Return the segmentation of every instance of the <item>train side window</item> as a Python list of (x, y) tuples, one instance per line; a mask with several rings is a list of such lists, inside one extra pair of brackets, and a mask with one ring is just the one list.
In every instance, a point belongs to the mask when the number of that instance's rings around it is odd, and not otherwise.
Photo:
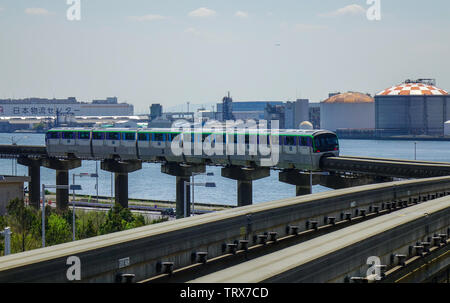
[(128, 133), (123, 133), (123, 137), (122, 135), (123, 140), (130, 141), (136, 140), (135, 139), (135, 133), (130, 133), (126, 132)]
[(92, 134), (93, 140), (103, 140), (104, 138), (104, 133), (97, 132), (93, 132), (93, 136)]
[(160, 133), (153, 133), (152, 136), (152, 141), (164, 141), (164, 134)]
[(65, 139), (74, 139), (74, 132), (63, 132), (62, 134), (62, 138)]
[(302, 146), (308, 146), (307, 143), (307, 138), (305, 137), (299, 137), (299, 145)]
[(116, 132), (108, 132), (106, 138), (108, 140), (120, 140), (120, 133)]
[(47, 139), (59, 139), (60, 137), (60, 133), (58, 132), (48, 132), (47, 135)]
[(78, 135), (78, 139), (86, 140), (90, 139), (90, 133), (88, 132), (79, 132)]
[(312, 138), (311, 137), (307, 137), (307, 146), (311, 147), (312, 145)]
[(245, 143), (246, 145), (250, 144), (250, 139), (248, 134), (246, 134), (245, 137)]
[(289, 146), (295, 146), (296, 144), (296, 137), (292, 136), (286, 136), (285, 139), (285, 144)]
[(148, 134), (144, 133), (139, 133), (138, 136), (138, 140), (141, 141), (148, 141)]

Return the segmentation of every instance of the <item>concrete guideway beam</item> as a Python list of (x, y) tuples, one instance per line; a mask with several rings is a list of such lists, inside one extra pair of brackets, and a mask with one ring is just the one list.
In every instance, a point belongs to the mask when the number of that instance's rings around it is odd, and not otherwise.
[[(206, 173), (206, 165), (188, 165), (176, 163), (169, 162), (161, 165), (161, 172), (176, 177), (176, 218), (182, 218), (186, 215), (188, 218), (191, 214), (191, 208), (190, 185), (185, 186), (185, 182), (190, 182), (190, 178), (193, 173)], [(186, 200), (186, 208), (185, 205), (185, 198)]]
[(39, 209), (40, 205), (40, 167), (42, 164), (42, 159), (35, 159), (20, 157), (17, 160), (18, 164), (23, 165), (28, 167), (28, 175), (31, 179), (28, 186), (28, 195), (29, 203), (33, 208)]
[(252, 195), (252, 185), (254, 180), (258, 180), (270, 176), (270, 169), (265, 167), (261, 168), (248, 168), (236, 166), (230, 166), (222, 168), (221, 173), (222, 177), (237, 180), (237, 200), (238, 206), (242, 206), (249, 205), (253, 204)]
[[(74, 159), (64, 160), (44, 158), (42, 161), (42, 166), (55, 170), (56, 170), (56, 185), (64, 185), (69, 186), (69, 170), (77, 168), (81, 166), (81, 159)], [(56, 189), (56, 204), (58, 210), (68, 210), (69, 194), (69, 188), (65, 189)]]
[(328, 188), (336, 189), (340, 189), (352, 187), (379, 183), (392, 181), (392, 178), (385, 178), (373, 176), (364, 175), (360, 175), (352, 177), (351, 176), (331, 175), (319, 175), (320, 179), (319, 184)]
[(101, 169), (110, 172), (114, 173), (114, 183), (115, 199), (115, 203), (120, 204), (123, 208), (128, 208), (128, 174), (132, 172), (136, 171), (142, 168), (142, 161), (117, 161), (108, 159), (101, 162)]

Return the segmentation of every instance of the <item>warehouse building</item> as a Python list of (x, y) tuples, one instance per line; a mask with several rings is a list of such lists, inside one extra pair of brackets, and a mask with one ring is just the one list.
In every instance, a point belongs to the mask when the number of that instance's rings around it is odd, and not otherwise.
[(329, 98), (320, 103), (320, 127), (327, 130), (334, 131), (338, 129), (374, 129), (375, 125), (375, 112), (374, 99), (368, 94), (356, 92), (348, 92), (344, 93), (330, 93)]
[(70, 97), (65, 99), (28, 98), (24, 99), (0, 99), (0, 117), (53, 117), (57, 115), (90, 116), (130, 116), (134, 115), (134, 110), (133, 105), (125, 103), (119, 103), (116, 97), (109, 97), (104, 100), (95, 100), (91, 103), (85, 102), (80, 102), (74, 97)]
[(384, 90), (375, 96), (375, 124), (377, 131), (380, 136), (404, 135), (417, 135), (440, 136), (444, 136), (444, 123), (450, 119), (450, 97), (447, 91), (436, 87), (436, 83), (435, 79), (419, 79), (417, 80), (407, 80), (403, 83)]

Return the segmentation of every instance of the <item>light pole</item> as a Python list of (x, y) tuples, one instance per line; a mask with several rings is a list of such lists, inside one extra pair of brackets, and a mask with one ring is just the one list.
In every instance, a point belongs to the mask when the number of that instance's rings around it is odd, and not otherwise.
[(73, 192), (72, 204), (73, 212), (73, 241), (75, 241), (75, 236), (76, 230), (75, 226), (76, 222), (75, 210), (76, 204), (75, 199), (76, 201), (75, 194), (75, 190), (82, 190), (81, 185), (75, 185), (75, 178), (76, 176), (81, 177), (98, 177), (98, 175), (96, 174), (85, 173), (82, 173), (78, 174), (73, 174), (73, 181), (71, 187), (71, 188)]
[(313, 186), (312, 177), (313, 173), (315, 175), (328, 175), (331, 173), (327, 172), (314, 172), (310, 171), (309, 174), (311, 194), (312, 194), (312, 190)]
[(42, 200), (42, 246), (44, 249), (45, 245), (45, 190), (46, 188), (61, 189), (66, 189), (70, 190), (71, 187), (68, 185), (48, 185), (42, 184), (41, 198)]
[(416, 154), (416, 148), (417, 142), (414, 142), (414, 160), (416, 160), (416, 156), (417, 152)]
[[(193, 172), (192, 175), (192, 183), (195, 184), (194, 177), (197, 175), (201, 175), (214, 176), (214, 173), (212, 172), (203, 173), (199, 173)], [(192, 189), (192, 214), (194, 214), (194, 204), (195, 206), (194, 199), (194, 191), (195, 187), (193, 184)]]
[(10, 227), (5, 227), (4, 231), (0, 232), (0, 235), (4, 235), (5, 239), (5, 245), (4, 254), (5, 256), (10, 254), (11, 252), (11, 244), (10, 246), (11, 240), (11, 234)]
[(196, 183), (192, 182), (188, 182), (184, 181), (184, 217), (187, 217), (187, 187), (188, 185), (195, 186), (202, 186), (210, 188), (212, 187), (216, 187), (216, 185), (214, 182)]

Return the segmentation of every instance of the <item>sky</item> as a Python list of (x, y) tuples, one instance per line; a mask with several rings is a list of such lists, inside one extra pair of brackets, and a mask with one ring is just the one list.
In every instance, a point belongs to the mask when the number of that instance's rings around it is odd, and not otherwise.
[(72, 96), (83, 102), (117, 95), (119, 101), (134, 104), (136, 113), (146, 113), (151, 103), (161, 103), (166, 110), (176, 105), (217, 103), (230, 91), (234, 101), (270, 100), (283, 101), (307, 98), (312, 102), (319, 102), (327, 98), (330, 92), (358, 91), (373, 94), (407, 79), (436, 78), (438, 87), (450, 91), (450, 1), (380, 0), (380, 20), (368, 20), (367, 11), (377, 0), (239, 0), (182, 0), (129, 0), (80, 0), (80, 20), (69, 20), (66, 14), (76, 0), (0, 0), (0, 98), (65, 98)]

